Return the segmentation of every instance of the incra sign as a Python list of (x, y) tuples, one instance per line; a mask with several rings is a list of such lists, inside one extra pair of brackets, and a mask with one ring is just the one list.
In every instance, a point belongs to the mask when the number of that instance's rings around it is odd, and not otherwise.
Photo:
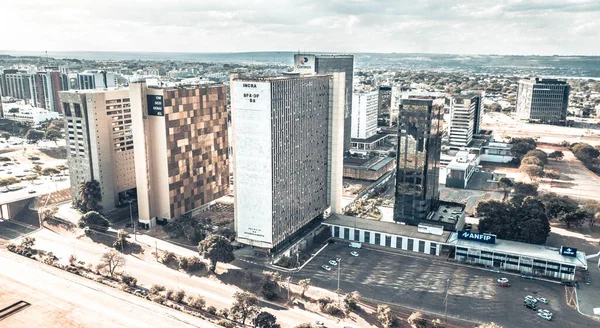
[(477, 241), (490, 244), (495, 244), (496, 242), (496, 235), (477, 233), (476, 233), (469, 231), (460, 231), (458, 234), (458, 239)]

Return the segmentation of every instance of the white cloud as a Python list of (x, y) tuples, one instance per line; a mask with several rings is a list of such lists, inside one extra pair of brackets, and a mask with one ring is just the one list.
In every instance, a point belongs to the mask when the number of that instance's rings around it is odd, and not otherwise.
[(220, 52), (309, 49), (313, 51), (378, 52), (494, 53), (501, 54), (600, 54), (600, 29), (596, 22), (600, 9), (600, 0), (463, 0), (459, 1), (437, 0), (236, 0), (168, 0), (158, 1), (136, 0), (21, 0), (15, 1), (3, 0), (0, 29), (13, 33), (3, 33), (1, 49), (8, 50), (62, 51), (67, 50), (201, 52)]

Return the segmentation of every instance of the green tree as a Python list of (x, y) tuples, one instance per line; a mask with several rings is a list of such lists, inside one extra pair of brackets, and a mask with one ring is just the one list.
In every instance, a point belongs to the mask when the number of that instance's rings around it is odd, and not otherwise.
[(193, 308), (201, 310), (206, 306), (206, 302), (204, 297), (200, 295), (195, 295), (197, 296), (191, 297), (188, 301), (188, 305)]
[(533, 149), (535, 150), (528, 151), (523, 157), (523, 158), (528, 157), (535, 157), (539, 159), (543, 164), (544, 165), (546, 165), (548, 160), (548, 154), (545, 152), (539, 149)]
[(47, 168), (43, 168), (40, 173), (42, 175), (47, 176), (51, 176), (57, 174), (61, 173), (60, 172), (59, 170), (53, 167), (49, 167)]
[(56, 169), (60, 171), (61, 173), (65, 173), (63, 172), (69, 168), (65, 165), (61, 165), (63, 164), (56, 166)]
[(210, 271), (215, 272), (217, 262), (229, 263), (235, 259), (233, 252), (233, 248), (230, 243), (225, 237), (218, 235), (211, 234), (205, 239), (199, 243), (198, 250), (200, 255), (205, 258), (209, 260), (211, 264)]
[(0, 187), (6, 187), (10, 185), (15, 184), (20, 182), (20, 180), (14, 177), (7, 177), (5, 178), (0, 178)]
[(426, 327), (426, 323), (421, 312), (413, 312), (408, 318), (407, 320), (411, 327), (416, 328), (422, 328)]
[(32, 167), (31, 171), (37, 174), (40, 174), (42, 170), (42, 167), (38, 164), (37, 164)]
[(343, 301), (344, 303), (344, 307), (347, 312), (352, 311), (358, 309), (358, 303), (360, 300), (360, 294), (356, 291), (354, 291), (354, 292), (346, 294), (344, 297)]
[(250, 318), (257, 314), (260, 310), (259, 301), (255, 295), (245, 291), (241, 292), (237, 292), (233, 295), (234, 301), (231, 307), (230, 312), (234, 318), (241, 320), (242, 324), (245, 325), (245, 321)]
[(521, 167), (525, 165), (535, 165), (540, 167), (543, 168), (544, 166), (543, 162), (538, 158), (534, 156), (525, 156), (521, 161)]
[(504, 193), (503, 200), (505, 200), (508, 198), (508, 194), (512, 188), (514, 184), (513, 181), (505, 177), (501, 178), (500, 178), (498, 182), (498, 186), (502, 189)]
[(392, 326), (394, 320), (393, 319), (393, 315), (389, 306), (387, 305), (378, 305), (376, 313), (376, 316), (378, 321), (384, 328), (388, 328)]
[(592, 164), (593, 160), (599, 157), (600, 153), (597, 149), (586, 143), (577, 143), (572, 146), (571, 149), (573, 153), (580, 161), (586, 165)]
[(568, 228), (572, 227), (570, 226), (581, 227), (585, 221), (587, 214), (585, 211), (581, 210), (577, 210), (577, 211), (566, 213), (560, 217), (560, 221), (565, 223), (567, 225), (567, 229)]
[(99, 204), (102, 199), (100, 186), (98, 182), (94, 180), (83, 182), (78, 185), (78, 197), (76, 201), (76, 206), (79, 210), (83, 212), (92, 211), (97, 211), (101, 209), (101, 207)]
[(548, 158), (555, 160), (562, 160), (564, 157), (564, 153), (561, 151), (557, 150), (555, 151), (554, 151), (548, 155)]
[(52, 129), (53, 130), (47, 130), (45, 133), (45, 138), (48, 140), (53, 141), (56, 143), (58, 139), (62, 139), (63, 137), (62, 133), (60, 131)]
[(110, 224), (107, 219), (96, 211), (89, 211), (81, 216), (80, 220), (78, 222), (78, 227), (80, 228), (89, 227), (90, 229), (102, 232), (106, 232)]
[(32, 249), (35, 244), (36, 239), (33, 237), (24, 237), (21, 241), (20, 246), (25, 249)]
[(6, 140), (10, 139), (11, 136), (10, 133), (6, 132), (2, 132), (1, 134), (0, 132), (0, 137), (6, 139)]
[(554, 193), (547, 193), (539, 197), (539, 199), (544, 205), (547, 216), (551, 219), (559, 219), (568, 213), (574, 212), (579, 208), (579, 204), (574, 200), (566, 196), (560, 196)]
[(29, 129), (26, 134), (25, 137), (28, 141), (33, 142), (37, 142), (44, 138), (44, 132), (42, 131), (37, 130), (33, 129)]
[(535, 184), (531, 184), (519, 182), (515, 182), (513, 187), (514, 189), (514, 193), (517, 194), (521, 194), (527, 196), (537, 196), (538, 194), (538, 186)]
[(195, 219), (189, 214), (184, 214), (176, 218), (163, 227), (163, 230), (172, 238), (177, 238), (184, 237), (189, 244), (197, 244), (206, 237), (207, 232), (212, 231), (212, 223), (210, 219)]
[(520, 170), (524, 173), (528, 175), (531, 181), (533, 181), (538, 178), (543, 176), (544, 172), (543, 167), (536, 165), (525, 164), (520, 166)]
[(42, 221), (44, 221), (46, 220), (54, 217), (58, 211), (58, 207), (54, 205), (52, 206), (50, 206), (42, 208), (39, 211)]
[(537, 145), (533, 138), (511, 138), (510, 144), (512, 145), (511, 152), (516, 158), (518, 163), (523, 158), (526, 153), (532, 150), (536, 149)]
[(129, 236), (128, 232), (123, 229), (119, 229), (117, 235), (117, 237), (114, 243), (113, 242), (113, 247), (118, 250), (122, 250), (126, 247), (127, 247), (129, 243), (127, 239), (129, 238)]
[(10, 108), (9, 111), (9, 113), (16, 114), (14, 113), (19, 113), (20, 109), (19, 111), (19, 108), (13, 107), (15, 108)]
[(305, 293), (309, 288), (311, 284), (311, 279), (309, 278), (305, 278), (307, 279), (303, 279), (298, 282), (300, 287), (301, 287), (302, 292), (301, 293), (301, 297), (304, 297)]
[(106, 270), (108, 274), (112, 277), (117, 269), (121, 268), (125, 263), (125, 258), (120, 254), (114, 250), (110, 250), (102, 255), (98, 268)]
[(277, 286), (277, 283), (273, 281), (271, 273), (266, 273), (263, 277), (263, 278), (261, 282), (261, 292), (264, 297), (268, 300), (273, 300), (279, 297)]
[(261, 311), (261, 312), (257, 314), (255, 318), (253, 319), (253, 323), (254, 327), (263, 328), (278, 328), (281, 326), (280, 325), (276, 323), (277, 318), (272, 314), (266, 311)]

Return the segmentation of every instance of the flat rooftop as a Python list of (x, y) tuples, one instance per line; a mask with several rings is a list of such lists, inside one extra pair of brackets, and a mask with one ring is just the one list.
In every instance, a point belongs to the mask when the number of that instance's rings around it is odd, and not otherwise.
[(438, 208), (434, 214), (428, 221), (437, 221), (439, 222), (455, 224), (463, 213), (465, 207), (461, 204), (452, 204), (442, 203)]
[(350, 167), (355, 169), (364, 170), (368, 170), (377, 171), (382, 168), (386, 165), (395, 159), (391, 157), (379, 157), (377, 156), (370, 159), (354, 158), (344, 158), (344, 167)]
[(360, 143), (365, 143), (370, 144), (381, 140), (382, 139), (386, 138), (389, 134), (387, 133), (378, 133), (378, 134), (371, 136), (368, 138), (363, 139), (355, 138), (351, 138), (351, 142)]
[(555, 247), (545, 246), (498, 239), (496, 240), (496, 244), (489, 244), (468, 240), (458, 239), (458, 234), (453, 231), (447, 243), (460, 247), (460, 246), (474, 248), (507, 254), (511, 254), (525, 256), (533, 258), (542, 259), (558, 263), (573, 265), (579, 267), (587, 267), (587, 262), (585, 253), (580, 251), (577, 252), (577, 257), (562, 256), (559, 252), (559, 248)]
[(325, 219), (322, 224), (329, 225), (334, 225), (365, 230), (373, 231), (407, 237), (433, 241), (439, 243), (445, 243), (450, 236), (450, 232), (445, 231), (440, 235), (431, 234), (418, 232), (418, 227), (397, 223), (379, 221), (366, 219), (338, 214), (332, 214), (329, 218)]

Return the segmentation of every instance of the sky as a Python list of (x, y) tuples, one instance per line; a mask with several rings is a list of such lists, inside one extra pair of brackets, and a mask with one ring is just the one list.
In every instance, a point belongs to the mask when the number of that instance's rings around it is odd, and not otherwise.
[(600, 55), (600, 0), (42, 0), (0, 0), (0, 28), (3, 32), (0, 41), (0, 49), (34, 51), (113, 51), (154, 52), (238, 52), (261, 51), (371, 52), (481, 54), (554, 55)]

